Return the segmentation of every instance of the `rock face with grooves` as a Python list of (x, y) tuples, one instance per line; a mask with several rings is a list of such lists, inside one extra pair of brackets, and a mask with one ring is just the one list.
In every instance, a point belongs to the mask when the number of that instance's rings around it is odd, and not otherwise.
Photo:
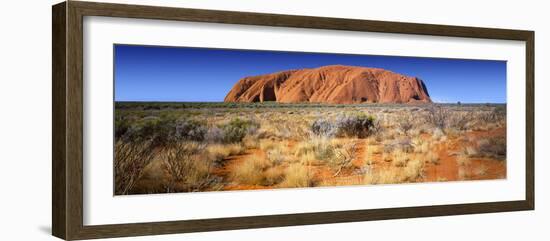
[(332, 65), (311, 69), (289, 70), (270, 74), (241, 78), (229, 92), (224, 99), (225, 102), (253, 102), (274, 101), (284, 103), (297, 103), (304, 102), (341, 104), (364, 103), (427, 103), (431, 102), (426, 86), (419, 78), (406, 76), (382, 69), (374, 68), (336, 65)]

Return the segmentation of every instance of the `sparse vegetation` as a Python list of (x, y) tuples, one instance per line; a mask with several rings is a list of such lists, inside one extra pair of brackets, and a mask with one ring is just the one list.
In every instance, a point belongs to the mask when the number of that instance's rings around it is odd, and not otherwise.
[(393, 184), (399, 183), (485, 179), (495, 177), (505, 177), (506, 143), (506, 107), (501, 105), (403, 105), (381, 104), (351, 104), (347, 105), (311, 103), (287, 104), (270, 102), (253, 103), (122, 103), (116, 102), (114, 128), (115, 144), (115, 195), (140, 193), (183, 192), (348, 185)]

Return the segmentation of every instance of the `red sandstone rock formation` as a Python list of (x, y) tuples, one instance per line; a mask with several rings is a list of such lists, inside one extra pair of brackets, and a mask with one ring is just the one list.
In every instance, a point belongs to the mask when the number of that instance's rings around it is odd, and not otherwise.
[(427, 89), (422, 80), (415, 77), (409, 77), (383, 69), (336, 65), (331, 65), (312, 69), (304, 69), (284, 71), (270, 74), (248, 77), (239, 80), (225, 97), (224, 102), (254, 102), (273, 101), (285, 103), (295, 103), (304, 102), (347, 104), (356, 103), (427, 103), (431, 102)]

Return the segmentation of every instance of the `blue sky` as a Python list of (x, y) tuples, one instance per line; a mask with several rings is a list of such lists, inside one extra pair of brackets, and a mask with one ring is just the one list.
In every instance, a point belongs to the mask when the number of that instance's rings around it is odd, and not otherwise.
[(243, 77), (270, 73), (289, 69), (310, 68), (336, 64), (381, 68), (405, 75), (417, 77), (424, 81), (433, 102), (494, 103), (506, 103), (506, 61), (404, 57), (392, 56), (358, 55), (315, 53), (221, 49), (120, 45), (115, 45), (115, 101), (221, 101), (237, 81)]

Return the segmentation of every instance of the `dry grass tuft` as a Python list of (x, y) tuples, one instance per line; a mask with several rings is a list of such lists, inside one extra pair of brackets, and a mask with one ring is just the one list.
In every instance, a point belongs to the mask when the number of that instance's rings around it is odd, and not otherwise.
[(447, 138), (444, 132), (440, 129), (439, 128), (435, 128), (433, 131), (432, 135), (432, 139), (439, 142), (442, 142), (447, 140)]
[(232, 144), (211, 144), (206, 147), (206, 150), (208, 154), (209, 159), (213, 161), (219, 162), (230, 156), (235, 155), (243, 154), (245, 151), (245, 149), (243, 145), (239, 143), (234, 143)]
[(464, 149), (465, 156), (466, 155), (470, 157), (474, 157), (479, 155), (477, 148), (473, 146), (466, 146)]
[(383, 168), (375, 171), (371, 171), (366, 173), (363, 178), (363, 183), (368, 185), (383, 184), (392, 184), (399, 183), (400, 181), (400, 171), (394, 168)]
[(311, 153), (314, 155), (316, 160), (324, 162), (330, 162), (335, 155), (335, 146), (332, 144), (330, 139), (324, 138), (314, 138), (308, 141), (302, 141), (296, 145), (294, 155), (300, 158), (304, 155), (311, 155)]
[(406, 165), (409, 160), (409, 158), (408, 154), (404, 152), (400, 149), (397, 149), (392, 152), (392, 162), (394, 166), (398, 167), (402, 167)]
[(459, 153), (456, 158), (456, 161), (459, 166), (469, 166), (471, 162), (467, 155), (463, 154), (464, 153)]
[(268, 160), (261, 158), (248, 158), (243, 161), (240, 165), (235, 166), (232, 172), (232, 178), (236, 181), (241, 184), (256, 185), (260, 185), (264, 183), (265, 177), (263, 171), (268, 168), (270, 164)]
[(271, 167), (264, 172), (264, 174), (265, 180), (264, 178), (263, 184), (267, 186), (272, 186), (277, 184), (283, 181), (285, 177), (285, 168), (277, 167)]
[(471, 162), (469, 158), (463, 153), (461, 153), (456, 157), (456, 161), (458, 166), (458, 179), (461, 180), (465, 180), (469, 178), (470, 177), (470, 173), (468, 173), (468, 167), (470, 166)]
[(393, 158), (392, 155), (392, 153), (386, 152), (385, 151), (382, 155), (382, 160), (386, 162), (391, 162)]
[(411, 142), (412, 145), (415, 153), (426, 153), (429, 151), (430, 147), (430, 143), (421, 139), (422, 138), (414, 138)]
[(284, 162), (290, 162), (295, 160), (294, 156), (290, 155), (290, 149), (287, 142), (280, 142), (272, 145), (271, 148), (266, 151), (267, 159), (274, 165), (279, 165), (283, 163)]
[(272, 140), (268, 139), (261, 139), (259, 143), (259, 148), (262, 150), (267, 151), (273, 148), (274, 148), (275, 144), (276, 143)]
[(312, 152), (307, 152), (303, 154), (299, 157), (299, 162), (304, 165), (310, 165), (314, 162), (316, 161), (316, 157), (314, 153)]
[(279, 185), (282, 187), (309, 187), (314, 186), (313, 176), (308, 167), (300, 164), (291, 164), (286, 170), (284, 181)]
[(258, 139), (247, 135), (247, 136), (244, 137), (242, 141), (243, 146), (247, 149), (255, 149), (259, 147), (259, 143)]
[(432, 150), (427, 153), (425, 157), (427, 162), (435, 165), (439, 165), (440, 163), (440, 158), (438, 153)]
[(399, 167), (390, 167), (382, 168), (374, 170), (371, 169), (364, 174), (363, 179), (363, 184), (393, 184), (409, 182), (416, 182), (422, 180), (424, 177), (424, 170), (425, 166), (423, 161), (417, 160), (412, 160), (407, 162), (405, 166)]
[(366, 146), (366, 151), (364, 155), (364, 162), (366, 165), (370, 165), (374, 164), (375, 160), (374, 159), (374, 155), (377, 150), (376, 150), (375, 146), (368, 146), (367, 148)]
[(481, 165), (477, 167), (473, 170), (474, 175), (478, 176), (482, 176), (486, 175), (489, 169), (484, 165)]
[(403, 175), (402, 180), (405, 181), (411, 182), (415, 182), (424, 177), (424, 161), (418, 160), (419, 159), (414, 159), (410, 161), (409, 161), (405, 167), (403, 169)]

